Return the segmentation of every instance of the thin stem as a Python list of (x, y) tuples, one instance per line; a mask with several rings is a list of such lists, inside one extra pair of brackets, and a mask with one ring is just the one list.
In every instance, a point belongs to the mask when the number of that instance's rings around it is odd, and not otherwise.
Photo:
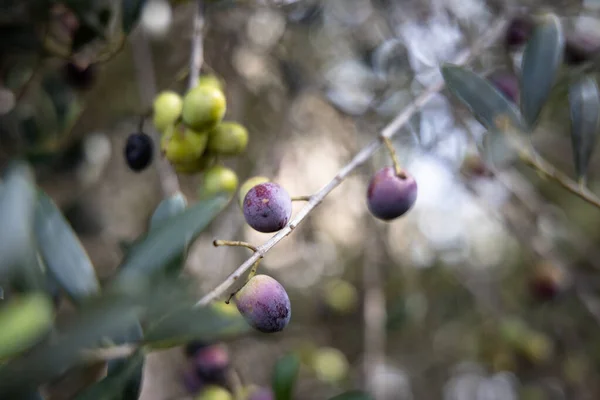
[(307, 195), (305, 196), (295, 196), (290, 199), (293, 201), (310, 201), (312, 197), (313, 196)]
[(126, 357), (132, 354), (138, 350), (139, 346), (135, 344), (126, 344), (122, 345), (104, 348), (100, 348), (91, 350), (82, 350), (82, 361), (90, 363), (100, 361), (106, 361), (114, 359)]
[(255, 252), (258, 251), (256, 247), (246, 242), (240, 241), (217, 240), (216, 240), (214, 240), (212, 244), (216, 247), (225, 246), (229, 246), (244, 247), (249, 249)]
[[(255, 253), (243, 263), (219, 285), (199, 300), (196, 306), (200, 307), (205, 306), (226, 292), (242, 274), (252, 267), (254, 263), (293, 231), (340, 183), (358, 167), (365, 163), (380, 147), (383, 141), (379, 138), (370, 143), (355, 155), (353, 159), (336, 174), (331, 181), (314, 194), (304, 207), (289, 224), (257, 249)], [(381, 137), (391, 138), (426, 104), (445, 87), (445, 83), (442, 81), (429, 87), (387, 125), (381, 132)], [(478, 54), (494, 43), (503, 32), (507, 22), (505, 18), (501, 18), (472, 48), (465, 50), (454, 60), (454, 64), (463, 65), (469, 62)]]
[(203, 0), (196, 0), (196, 11), (194, 19), (192, 42), (191, 43), (191, 54), (188, 81), (188, 88), (190, 89), (194, 87), (198, 84), (199, 77), (203, 62), (203, 42), (202, 33), (204, 26), (204, 11), (205, 9)]
[(382, 136), (381, 138), (389, 153), (393, 163), (396, 175), (400, 177), (406, 176), (400, 165), (395, 148), (392, 142), (389, 137)]
[(251, 269), (249, 273), (247, 278), (247, 282), (256, 275), (261, 259), (258, 259), (254, 264)]

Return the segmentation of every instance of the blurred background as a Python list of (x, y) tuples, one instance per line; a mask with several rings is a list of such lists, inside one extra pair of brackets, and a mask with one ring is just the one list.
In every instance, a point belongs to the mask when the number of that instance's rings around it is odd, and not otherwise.
[[(296, 394), (298, 399), (324, 399), (351, 388), (367, 387), (377, 400), (597, 399), (600, 395), (600, 251), (600, 211), (522, 165), (514, 164), (492, 171), (478, 156), (477, 145), (485, 130), (448, 92), (440, 92), (393, 138), (402, 164), (415, 177), (419, 188), (417, 204), (406, 216), (387, 224), (374, 219), (366, 208), (366, 188), (371, 174), (391, 161), (383, 149), (345, 181), (288, 237), (267, 254), (260, 269), (285, 285), (292, 302), (292, 322), (283, 332), (271, 335), (255, 333), (228, 344), (235, 369), (243, 382), (268, 385), (275, 360), (289, 351), (299, 351), (304, 359)], [(296, 196), (313, 194), (333, 178), (339, 169), (420, 93), (440, 80), (439, 66), (473, 44), (502, 16), (554, 11), (561, 17), (567, 37), (586, 55), (565, 63), (563, 74), (598, 71), (593, 54), (600, 46), (600, 1), (427, 0), (351, 0), (225, 1), (211, 3), (206, 12), (203, 71), (223, 78), (228, 105), (226, 119), (243, 123), (251, 136), (246, 153), (224, 163), (238, 174), (240, 182), (257, 174), (270, 177)], [(183, 93), (186, 81), (171, 84), (189, 62), (194, 3), (147, 0), (139, 24), (117, 53), (88, 67), (86, 51), (71, 65), (59, 57), (39, 61), (35, 39), (40, 32), (30, 12), (31, 3), (5, 0), (0, 7), (0, 154), (3, 165), (16, 155), (26, 155), (36, 168), (38, 182), (62, 208), (88, 252), (102, 280), (110, 276), (122, 258), (122, 245), (143, 233), (163, 193), (155, 166), (136, 174), (127, 168), (123, 146), (158, 91), (171, 87)], [(213, 248), (213, 239), (243, 240), (259, 246), (271, 236), (249, 228), (235, 200), (194, 245), (185, 269), (197, 282), (198, 298), (224, 280), (249, 254), (245, 248)], [(533, 137), (536, 148), (560, 169), (573, 176), (568, 113), (564, 89), (559, 83)], [(181, 376), (185, 364), (181, 348), (152, 354), (146, 366), (142, 400), (186, 399)], [(471, 64), (474, 70), (484, 73), (518, 70), (521, 49), (507, 51), (504, 36)], [(52, 9), (55, 31), (69, 36), (77, 22), (58, 2)], [(194, 202), (202, 177), (181, 175), (181, 191)], [(592, 159), (590, 187), (598, 193), (600, 157)], [(17, 123), (12, 112), (20, 103)], [(294, 213), (304, 205), (294, 202)], [(143, 129), (153, 130), (149, 120)]]

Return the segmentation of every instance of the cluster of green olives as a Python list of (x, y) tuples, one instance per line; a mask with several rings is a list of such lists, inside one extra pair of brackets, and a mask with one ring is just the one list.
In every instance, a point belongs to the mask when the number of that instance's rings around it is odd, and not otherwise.
[(176, 172), (182, 174), (194, 174), (203, 173), (203, 184), (199, 194), (202, 198), (222, 192), (233, 193), (238, 187), (238, 178), (234, 171), (219, 164), (219, 158), (239, 155), (245, 151), (248, 143), (248, 130), (239, 123), (224, 120), (227, 104), (221, 81), (215, 75), (202, 75), (196, 86), (190, 89), (182, 96), (175, 91), (167, 90), (158, 94), (153, 103), (153, 125), (161, 133), (160, 148), (163, 155), (173, 166)]

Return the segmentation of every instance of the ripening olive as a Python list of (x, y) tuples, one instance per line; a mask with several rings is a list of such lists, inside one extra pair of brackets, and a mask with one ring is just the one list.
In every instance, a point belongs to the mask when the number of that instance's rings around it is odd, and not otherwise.
[(403, 215), (412, 208), (416, 201), (417, 195), (417, 184), (413, 177), (406, 172), (397, 175), (393, 167), (385, 167), (378, 171), (371, 180), (368, 188), (367, 197), (368, 208), (372, 215), (379, 219), (386, 221), (390, 221)]
[(262, 176), (256, 176), (248, 179), (240, 186), (239, 195), (239, 204), (243, 209), (244, 199), (249, 190), (258, 185), (264, 183), (271, 181), (269, 178)]

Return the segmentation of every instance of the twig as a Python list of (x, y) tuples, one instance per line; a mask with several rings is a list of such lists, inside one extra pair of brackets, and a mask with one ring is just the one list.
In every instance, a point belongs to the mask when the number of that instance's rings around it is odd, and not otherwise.
[(216, 240), (213, 241), (213, 246), (218, 247), (222, 246), (239, 247), (244, 247), (249, 249), (255, 252), (258, 251), (256, 247), (248, 243), (240, 241), (217, 240)]
[(134, 353), (138, 349), (138, 345), (132, 344), (126, 344), (122, 345), (109, 347), (87, 350), (82, 351), (82, 361), (92, 363), (99, 361), (107, 361), (109, 360), (127, 357)]
[(194, 20), (192, 41), (191, 42), (191, 54), (188, 80), (188, 88), (190, 89), (194, 87), (198, 84), (199, 77), (203, 62), (203, 40), (202, 33), (204, 26), (204, 11), (205, 9), (203, 0), (196, 0), (196, 10)]
[[(353, 159), (340, 170), (334, 178), (316, 193), (312, 197), (291, 222), (262, 245), (258, 247), (256, 252), (242, 264), (219, 285), (199, 300), (196, 306), (200, 307), (208, 304), (226, 292), (228, 288), (260, 258), (264, 257), (266, 253), (287, 236), (324, 200), (326, 196), (338, 186), (348, 175), (365, 162), (381, 147), (382, 140), (378, 137), (355, 155)], [(429, 87), (408, 106), (391, 122), (382, 130), (380, 136), (390, 138), (394, 136), (434, 95), (444, 89), (445, 85), (443, 81)], [(506, 18), (502, 18), (489, 30), (487, 35), (480, 39), (472, 49), (463, 50), (455, 60), (453, 64), (463, 65), (471, 61), (475, 56), (495, 42), (506, 26)]]
[[(147, 39), (142, 30), (138, 30), (137, 35), (131, 35), (133, 57), (137, 72), (136, 75), (138, 83), (138, 88), (142, 102), (145, 107), (151, 105), (157, 92), (151, 50)], [(159, 149), (157, 144), (155, 154), (155, 166), (159, 176), (161, 187), (164, 197), (169, 197), (180, 191), (179, 182), (176, 174), (173, 168), (167, 160), (159, 156)], [(152, 138), (155, 144), (160, 143), (160, 138), (158, 132), (151, 125), (146, 131)]]

